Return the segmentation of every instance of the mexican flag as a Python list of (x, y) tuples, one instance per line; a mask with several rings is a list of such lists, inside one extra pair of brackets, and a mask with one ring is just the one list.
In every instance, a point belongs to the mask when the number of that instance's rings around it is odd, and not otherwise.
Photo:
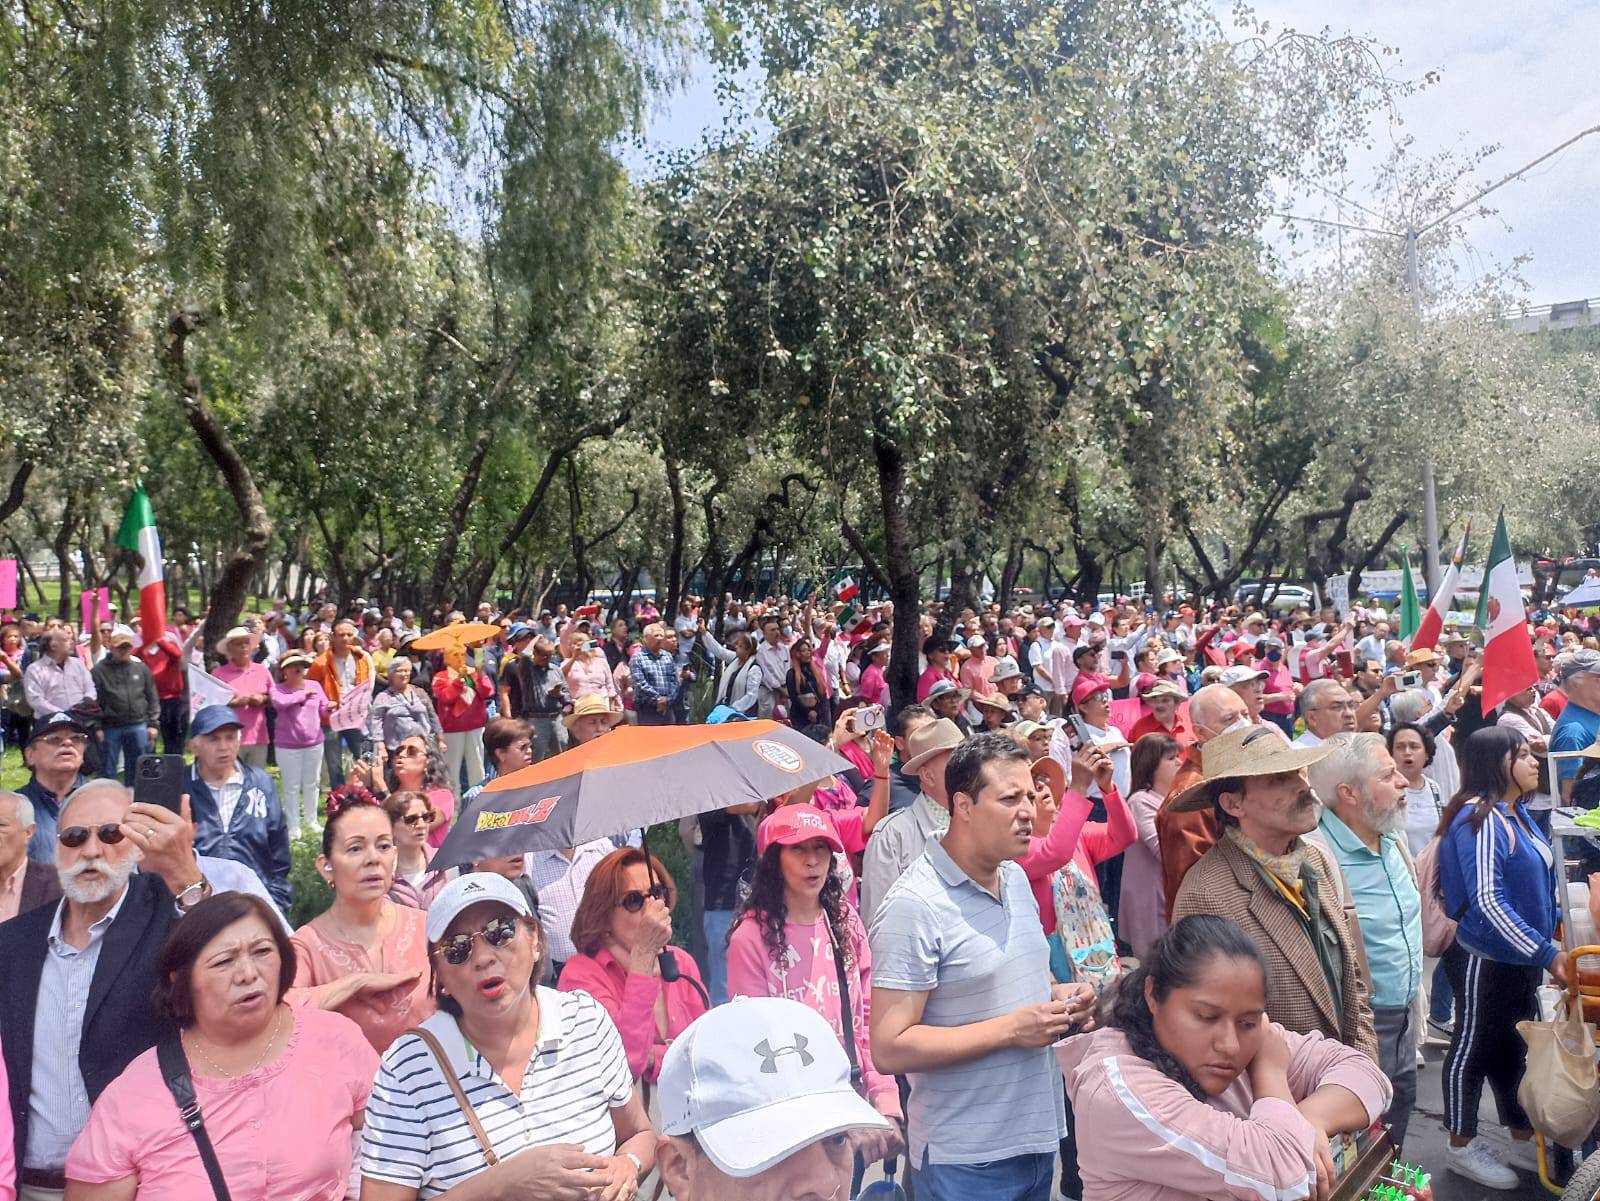
[(138, 554), (142, 560), (139, 574), (141, 637), (144, 644), (149, 645), (157, 641), (166, 630), (166, 602), (164, 586), (164, 565), (159, 537), (146, 492), (141, 483), (136, 486), (115, 541), (117, 545)]
[(1400, 639), (1409, 640), (1420, 628), (1420, 618), (1419, 603), (1411, 570), (1407, 549), (1402, 546), (1400, 555), (1402, 580), (1400, 624)]
[(1478, 623), (1484, 634), (1481, 707), (1485, 716), (1508, 698), (1536, 683), (1539, 677), (1514, 560), (1512, 556), (1502, 511), (1498, 520), (1480, 593)]
[(1440, 582), (1435, 594), (1431, 596), (1429, 609), (1422, 617), (1411, 644), (1412, 649), (1427, 649), (1435, 647), (1442, 632), (1445, 616), (1449, 609), (1457, 584), (1471, 529), (1471, 519), (1466, 524), (1451, 563)]
[(841, 573), (833, 582), (833, 588), (835, 596), (838, 601), (847, 603), (853, 600), (858, 593), (859, 589), (856, 580), (848, 573)]

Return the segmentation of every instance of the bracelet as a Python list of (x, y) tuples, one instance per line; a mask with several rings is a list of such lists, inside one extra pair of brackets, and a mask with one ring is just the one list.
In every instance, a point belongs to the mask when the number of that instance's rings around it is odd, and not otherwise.
[(637, 1176), (644, 1176), (644, 1170), (642, 1160), (636, 1155), (630, 1151), (624, 1150), (618, 1153), (629, 1159), (634, 1165)]
[(888, 782), (891, 777), (887, 775), (878, 775), (874, 774), (874, 780)]

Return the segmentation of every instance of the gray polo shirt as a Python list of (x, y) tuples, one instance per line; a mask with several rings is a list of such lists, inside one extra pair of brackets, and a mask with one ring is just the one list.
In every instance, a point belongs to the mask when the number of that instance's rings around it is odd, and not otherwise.
[[(874, 987), (928, 994), (922, 1023), (947, 1027), (967, 1025), (1050, 1000), (1049, 952), (1035, 899), (1022, 868), (1012, 861), (1001, 866), (1001, 900), (969, 878), (937, 841), (930, 841), (925, 851), (889, 889), (872, 920), (870, 936)], [(1065, 1131), (1062, 1075), (1050, 1048), (1002, 1050), (953, 1068), (907, 1074), (912, 1088), (907, 1115), (911, 1161), (950, 1164), (982, 1163), (1029, 1154), (1054, 1153)]]

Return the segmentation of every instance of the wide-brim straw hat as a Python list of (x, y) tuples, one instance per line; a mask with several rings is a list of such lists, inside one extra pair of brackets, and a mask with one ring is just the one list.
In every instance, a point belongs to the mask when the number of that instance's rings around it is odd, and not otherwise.
[(955, 749), (964, 741), (960, 728), (951, 720), (942, 718), (919, 727), (906, 739), (908, 756), (902, 765), (903, 771), (914, 772), (938, 754)]
[(1294, 747), (1287, 742), (1277, 728), (1269, 725), (1256, 725), (1220, 735), (1201, 746), (1202, 780), (1175, 796), (1167, 808), (1176, 813), (1199, 811), (1211, 807), (1210, 785), (1220, 780), (1300, 771), (1330, 754), (1335, 747), (1328, 741), (1312, 747)]
[(625, 714), (611, 710), (605, 698), (597, 694), (588, 694), (577, 699), (571, 712), (563, 717), (563, 723), (570, 731), (577, 720), (583, 717), (600, 715), (609, 717), (613, 726), (625, 718)]

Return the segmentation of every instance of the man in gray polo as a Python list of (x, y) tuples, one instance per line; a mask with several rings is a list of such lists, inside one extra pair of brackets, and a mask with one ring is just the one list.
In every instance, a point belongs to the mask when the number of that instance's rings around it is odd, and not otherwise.
[(1065, 1129), (1062, 1077), (1049, 1047), (1080, 1023), (1094, 1001), (1087, 985), (1052, 985), (1047, 945), (1027, 877), (1014, 861), (1027, 853), (1035, 810), (1029, 756), (1011, 736), (993, 731), (970, 738), (951, 752), (945, 773), (951, 823), (942, 840), (933, 840), (888, 891), (873, 919), (869, 936), (873, 962), (871, 1049), (877, 1070), (909, 1076), (908, 1139), (919, 1201), (1050, 1201), (1057, 1148)]

